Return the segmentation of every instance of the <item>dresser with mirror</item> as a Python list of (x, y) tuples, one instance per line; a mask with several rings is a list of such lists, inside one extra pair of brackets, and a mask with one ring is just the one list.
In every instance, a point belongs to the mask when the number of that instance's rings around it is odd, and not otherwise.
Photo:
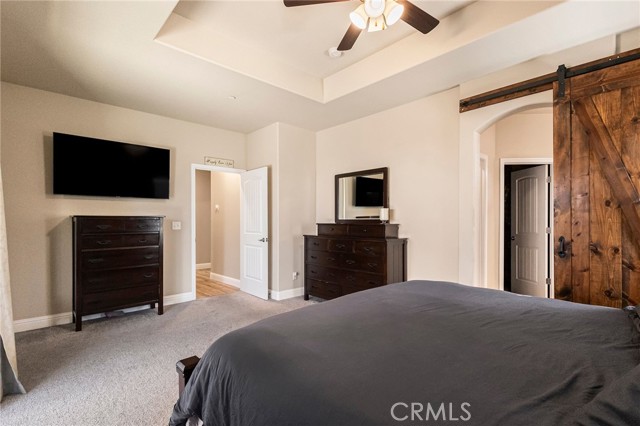
[(327, 300), (356, 292), (406, 280), (407, 260), (407, 239), (398, 237), (399, 225), (386, 222), (389, 205), (389, 184), (387, 167), (340, 174), (335, 176), (335, 223), (317, 223), (317, 235), (305, 235), (305, 278), (304, 297), (306, 301), (311, 296)]

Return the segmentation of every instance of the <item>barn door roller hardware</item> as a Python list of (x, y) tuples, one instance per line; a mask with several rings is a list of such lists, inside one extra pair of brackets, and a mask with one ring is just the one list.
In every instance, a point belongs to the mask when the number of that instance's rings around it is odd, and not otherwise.
[(567, 69), (564, 64), (559, 66), (556, 73), (557, 75), (558, 86), (558, 90), (557, 97), (559, 98), (563, 98), (565, 94), (565, 89), (567, 73)]

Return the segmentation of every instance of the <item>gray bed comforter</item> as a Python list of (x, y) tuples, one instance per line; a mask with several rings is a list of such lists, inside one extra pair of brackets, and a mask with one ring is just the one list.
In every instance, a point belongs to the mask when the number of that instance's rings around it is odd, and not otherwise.
[(262, 426), (417, 425), (438, 424), (499, 425), (640, 425), (640, 334), (637, 311), (600, 307), (525, 296), (445, 282), (411, 281), (357, 293), (272, 317), (229, 333), (213, 343), (203, 356), (172, 413), (170, 426), (182, 425), (191, 417), (201, 418), (205, 426), (249, 425)]

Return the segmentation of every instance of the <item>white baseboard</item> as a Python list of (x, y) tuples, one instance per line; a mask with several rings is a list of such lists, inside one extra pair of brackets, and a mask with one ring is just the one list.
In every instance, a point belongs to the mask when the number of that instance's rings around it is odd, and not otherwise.
[(15, 333), (26, 331), (60, 325), (68, 324), (72, 322), (72, 313), (70, 312), (58, 314), (37, 317), (18, 320), (14, 320), (13, 324)]
[[(15, 333), (54, 326), (68, 324), (72, 323), (72, 312), (63, 313), (50, 315), (24, 319), (18, 320), (14, 320), (13, 324)], [(192, 292), (188, 292), (163, 297), (163, 305), (166, 306), (195, 300), (195, 296)], [(144, 305), (135, 307), (123, 309), (120, 311), (127, 313), (148, 309), (148, 305)], [(105, 313), (83, 316), (83, 321), (106, 317)]]
[(163, 300), (165, 306), (182, 303), (192, 301), (196, 299), (196, 295), (192, 292), (185, 292), (187, 293), (173, 294), (175, 295), (164, 296)]
[(211, 263), (199, 263), (201, 264), (196, 264), (196, 269), (210, 269), (211, 267)]
[(271, 299), (278, 301), (296, 297), (303, 296), (304, 292), (304, 287), (298, 287), (293, 289), (281, 291), (276, 291), (270, 290)]
[(235, 287), (240, 288), (240, 281), (241, 280), (211, 272), (210, 275), (210, 279), (216, 281)]

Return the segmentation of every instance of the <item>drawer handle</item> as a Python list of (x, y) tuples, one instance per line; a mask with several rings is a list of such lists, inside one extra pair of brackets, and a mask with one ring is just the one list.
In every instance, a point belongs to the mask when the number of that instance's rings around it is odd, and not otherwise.
[(317, 271), (313, 270), (310, 270), (310, 273), (313, 274), (317, 274)]
[(88, 261), (89, 263), (94, 264), (100, 263), (104, 261), (104, 258), (89, 258)]
[(364, 247), (363, 250), (367, 252), (371, 252), (373, 249), (370, 247)]
[(362, 228), (362, 232), (365, 233), (367, 232), (367, 228)]
[(372, 268), (373, 268), (377, 267), (377, 263), (373, 263), (372, 262), (368, 263), (368, 266)]
[(101, 230), (105, 230), (111, 228), (111, 225), (97, 225), (96, 227)]
[(141, 239), (137, 241), (140, 243), (145, 243), (149, 240), (145, 239)]
[(110, 240), (99, 240), (95, 242), (99, 245), (107, 245), (112, 243), (112, 241)]
[(150, 273), (146, 274), (144, 274), (143, 277), (146, 278), (150, 278), (154, 276), (154, 274)]
[(152, 259), (156, 256), (152, 255), (146, 255), (145, 254), (144, 259)]
[(314, 247), (315, 246), (319, 246), (319, 243), (317, 242), (313, 242)]
[(347, 246), (344, 244), (336, 244), (336, 248), (341, 249), (343, 249)]
[(317, 259), (317, 256), (311, 255), (310, 258), (313, 259)]
[(335, 258), (331, 257), (327, 258), (327, 261), (331, 261), (332, 262), (336, 260)]
[(145, 224), (139, 224), (137, 225), (138, 229), (146, 229), (147, 227), (147, 225)]
[(356, 261), (354, 260), (348, 259), (344, 262), (348, 264), (348, 265), (352, 265), (356, 263)]

